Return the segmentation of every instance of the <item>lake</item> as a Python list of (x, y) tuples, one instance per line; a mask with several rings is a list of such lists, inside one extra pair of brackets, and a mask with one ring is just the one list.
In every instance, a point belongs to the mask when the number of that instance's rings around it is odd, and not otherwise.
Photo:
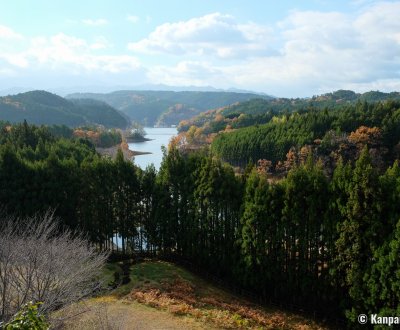
[(171, 138), (178, 133), (176, 128), (159, 128), (145, 127), (146, 137), (147, 138), (152, 140), (150, 141), (129, 143), (129, 149), (134, 151), (147, 152), (151, 152), (151, 154), (137, 155), (134, 160), (135, 164), (144, 169), (152, 163), (158, 171), (162, 160), (162, 156), (161, 146), (163, 145), (167, 147)]

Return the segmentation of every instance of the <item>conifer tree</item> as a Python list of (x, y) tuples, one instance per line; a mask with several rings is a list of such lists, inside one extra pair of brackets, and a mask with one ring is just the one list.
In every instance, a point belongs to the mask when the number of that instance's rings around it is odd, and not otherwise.
[(256, 169), (253, 169), (247, 180), (244, 198), (244, 212), (241, 219), (242, 227), (241, 245), (243, 257), (246, 265), (245, 277), (250, 284), (251, 285), (255, 286), (255, 282), (259, 279), (258, 275), (261, 270), (262, 263), (265, 263), (266, 245), (267, 241), (272, 237), (267, 236), (266, 227), (267, 222), (268, 192), (268, 182), (265, 174), (259, 175)]
[(351, 320), (355, 320), (355, 317), (366, 309), (365, 302), (368, 295), (368, 290), (365, 283), (369, 275), (373, 260), (373, 253), (377, 248), (378, 236), (382, 223), (380, 218), (376, 201), (379, 200), (378, 177), (371, 164), (367, 148), (365, 147), (356, 163), (350, 183), (347, 188), (348, 199), (341, 212), (345, 219), (338, 225), (339, 235), (336, 242), (338, 269), (344, 274), (343, 285), (347, 289), (352, 300), (352, 307), (347, 314)]

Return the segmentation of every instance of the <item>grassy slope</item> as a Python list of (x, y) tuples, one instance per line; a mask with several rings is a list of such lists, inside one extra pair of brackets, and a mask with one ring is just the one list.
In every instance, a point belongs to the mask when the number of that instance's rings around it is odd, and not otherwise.
[[(131, 266), (131, 282), (99, 297), (90, 299), (79, 305), (78, 310), (85, 312), (66, 325), (66, 329), (87, 329), (106, 328), (102, 326), (109, 321), (117, 329), (327, 329), (325, 327), (298, 315), (273, 308), (263, 308), (216, 287), (185, 270), (173, 264), (160, 261), (148, 261)], [(114, 271), (119, 267), (115, 264), (109, 264), (104, 271), (104, 280), (108, 282), (112, 281)]]

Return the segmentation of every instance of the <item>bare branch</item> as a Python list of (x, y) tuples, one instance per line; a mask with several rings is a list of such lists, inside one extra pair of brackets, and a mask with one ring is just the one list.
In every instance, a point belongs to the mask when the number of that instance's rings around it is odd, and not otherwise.
[(11, 217), (0, 219), (0, 320), (7, 320), (24, 304), (29, 301), (38, 302), (43, 302), (40, 308), (41, 313), (46, 313), (59, 307), (76, 301), (92, 292), (97, 280), (98, 273), (106, 261), (108, 253), (97, 251), (83, 236), (61, 228), (53, 212), (49, 211), (45, 215), (22, 219)]

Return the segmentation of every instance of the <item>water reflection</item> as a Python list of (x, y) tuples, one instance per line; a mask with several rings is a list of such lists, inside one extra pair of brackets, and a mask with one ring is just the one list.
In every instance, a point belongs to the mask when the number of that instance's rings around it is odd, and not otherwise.
[(171, 138), (172, 137), (177, 134), (176, 128), (156, 128), (144, 127), (147, 134), (145, 138), (151, 139), (151, 141), (129, 143), (129, 148), (134, 151), (145, 152), (150, 152), (150, 154), (140, 155), (135, 156), (134, 163), (144, 170), (149, 164), (153, 163), (156, 169), (158, 170), (160, 166), (162, 159), (161, 145), (167, 146)]

